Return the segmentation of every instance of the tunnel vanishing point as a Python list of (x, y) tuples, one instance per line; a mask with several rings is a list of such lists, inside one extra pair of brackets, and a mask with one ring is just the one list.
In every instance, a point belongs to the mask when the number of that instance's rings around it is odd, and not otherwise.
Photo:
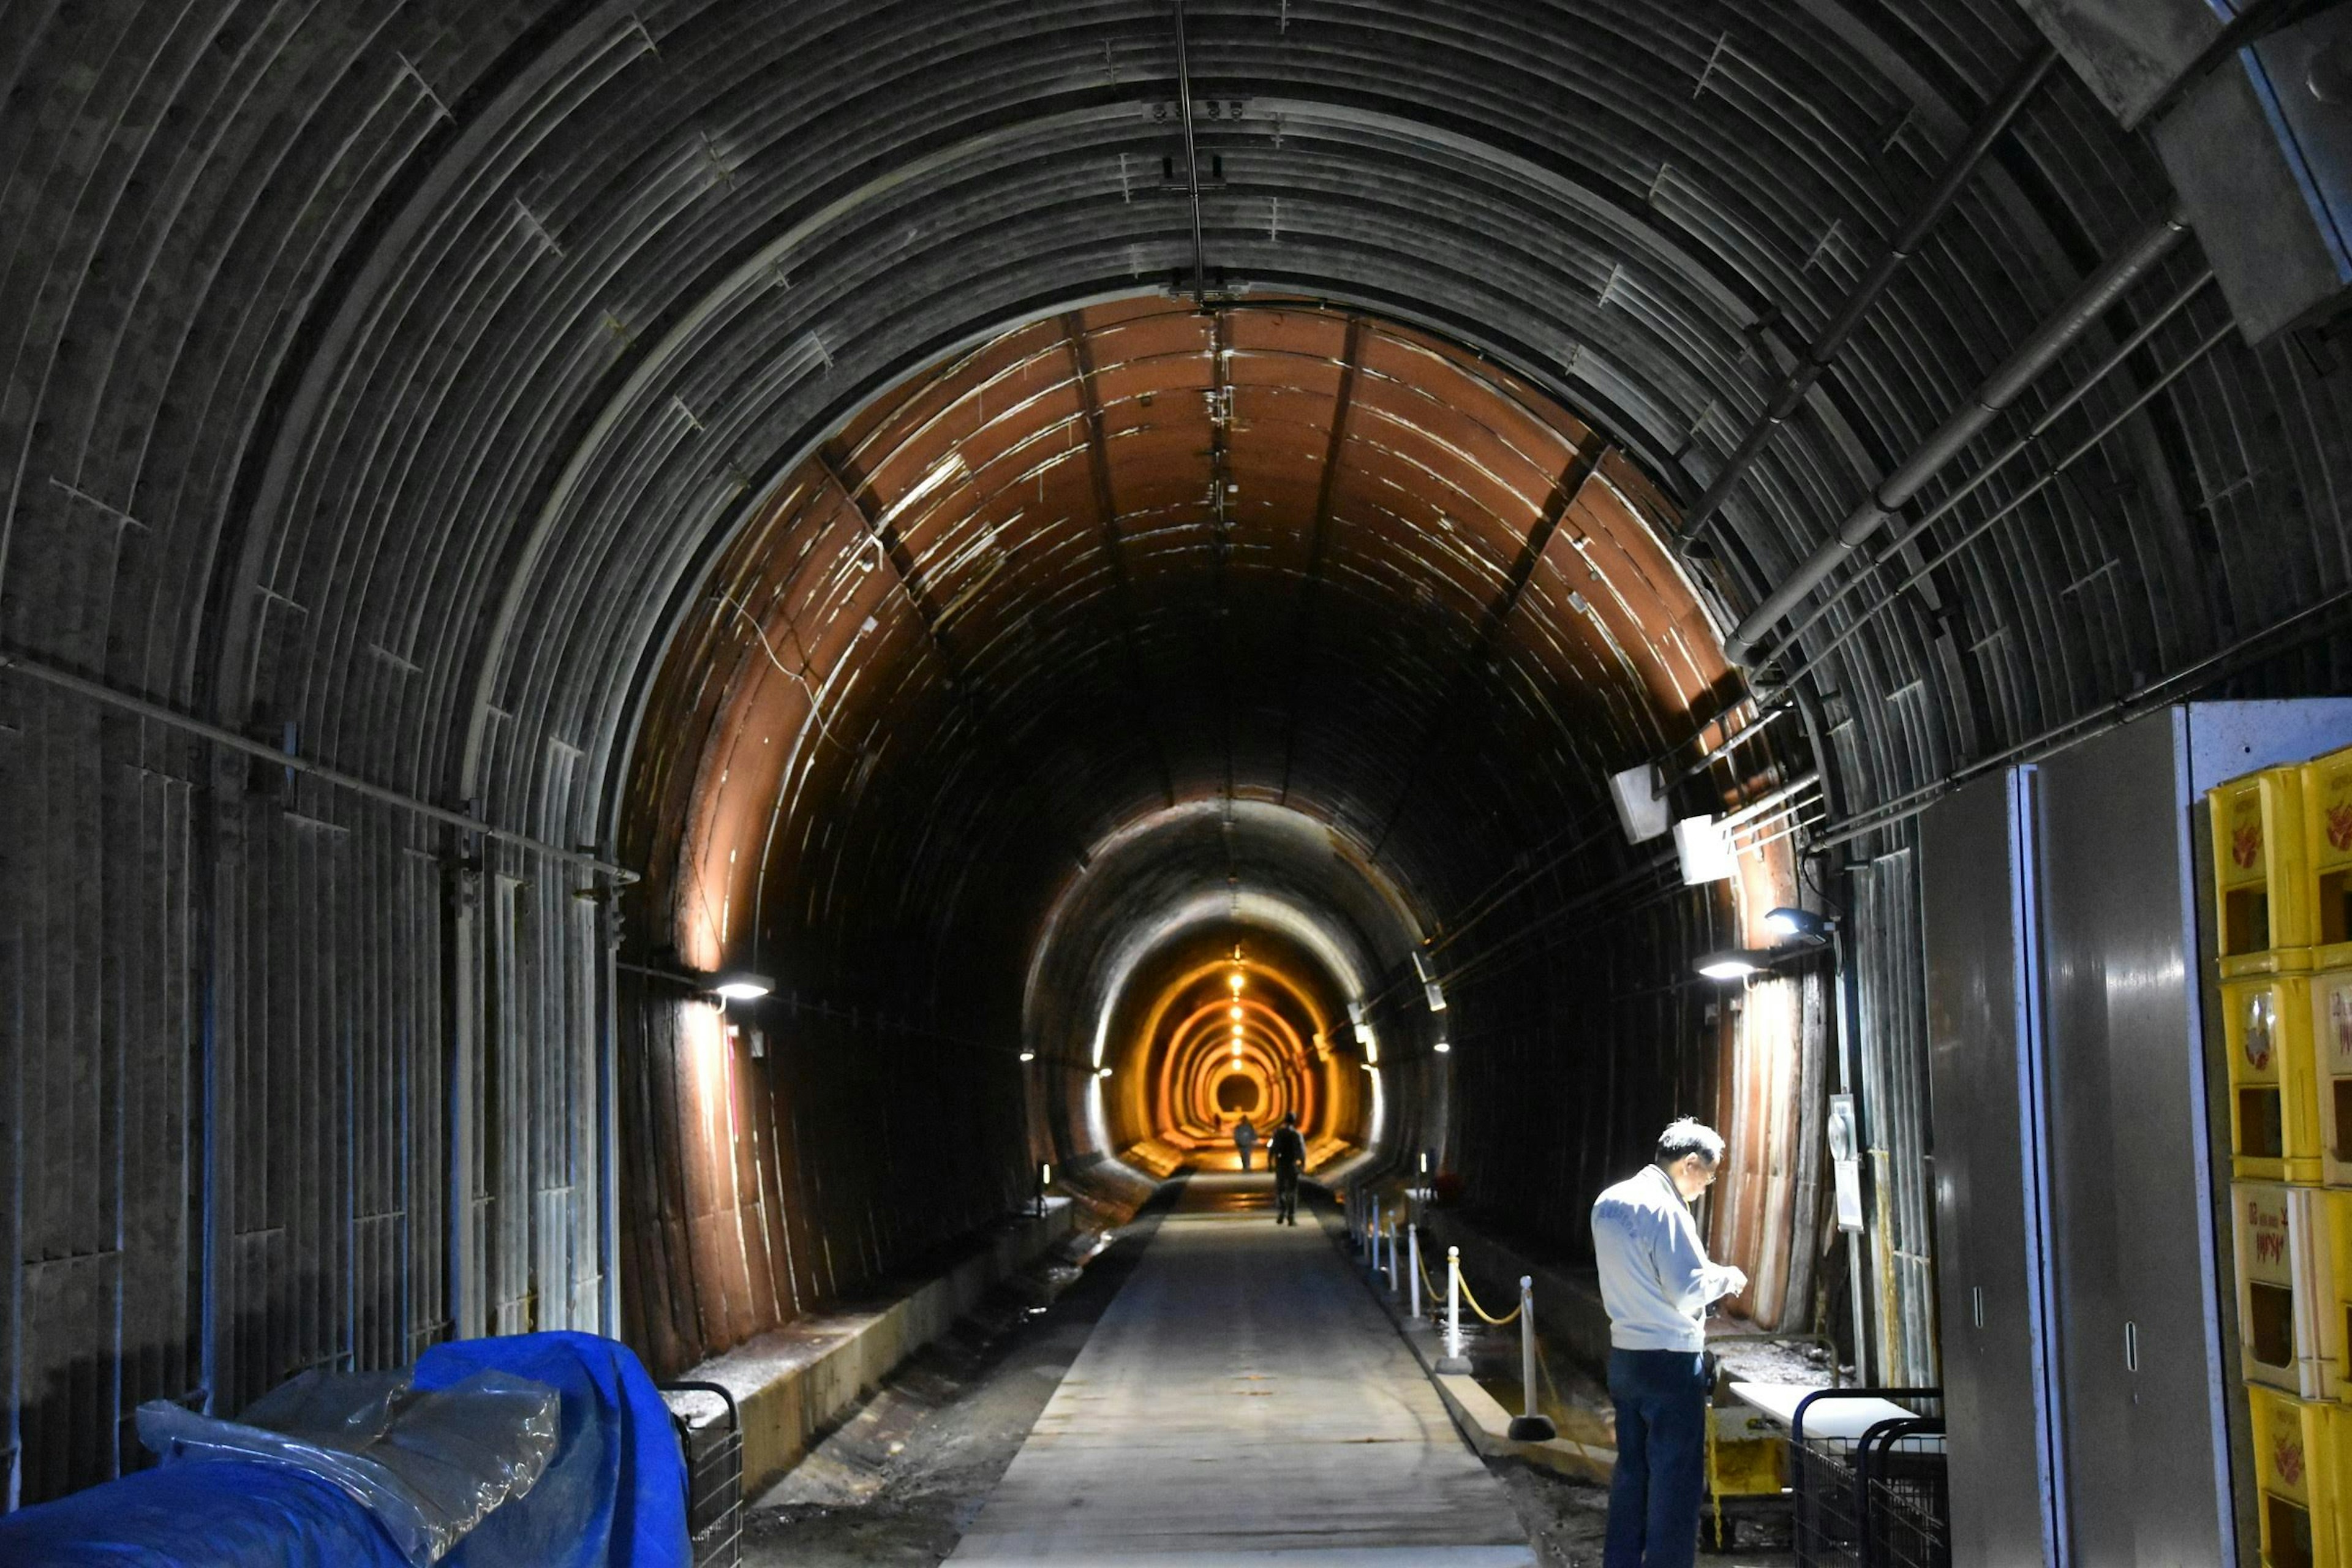
[[(1729, 1315), (1758, 1331), (1824, 1335), (1872, 1383), (1952, 1385), (1981, 1244), (1956, 1218), (1952, 1019), (1935, 998), (1963, 864), (1933, 849), (1938, 810), (2189, 699), (2321, 699), (2346, 689), (2352, 607), (2351, 8), (2305, 0), (1962, 0), (1402, 4), (1385, 0), (1097, 0), (1086, 4), (24, 0), (0, 9), (0, 1096), (7, 1506), (54, 1499), (143, 1463), (130, 1414), (152, 1398), (229, 1415), (300, 1370), (396, 1367), (445, 1339), (572, 1327), (619, 1336), (668, 1376), (905, 1274), (1051, 1190), (1115, 1210), (1289, 1111), (1335, 1180), (1405, 1182), (1571, 1268), (1590, 1261), (1589, 1206), (1685, 1113), (1731, 1140), (1706, 1234), (1751, 1280)], [(2207, 1295), (2230, 1296), (2228, 1107), (2203, 1172)], [(2064, 1125), (2125, 1152), (2161, 1131), (2117, 1101)], [(2224, 1478), (2246, 1441), (2231, 1370), (2209, 1444)], [(1790, 943), (1767, 915), (1821, 915), (1831, 939)]]

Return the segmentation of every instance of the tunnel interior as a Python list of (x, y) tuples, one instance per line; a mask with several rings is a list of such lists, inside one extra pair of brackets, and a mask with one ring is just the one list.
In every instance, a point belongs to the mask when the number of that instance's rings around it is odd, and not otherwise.
[[(1039, 1192), (1120, 1214), (1166, 1173), (1227, 1159), (1232, 1119), (1297, 1110), (1327, 1181), (1414, 1181), (1550, 1258), (1589, 1264), (1591, 1203), (1685, 1112), (1718, 1123), (1733, 1152), (1701, 1215), (1709, 1248), (1750, 1277), (1727, 1312), (1745, 1328), (1820, 1333), (1890, 1384), (1931, 1384), (1945, 1361), (1940, 1238), (1921, 815), (1970, 786), (2191, 697), (2306, 698), (2352, 687), (2342, 7), (2156, 0), (2126, 48), (2103, 0), (1410, 5), (1331, 0), (430, 2), (31, 0), (0, 25), (0, 1247), (9, 1509), (139, 1469), (142, 1403), (233, 1414), (302, 1371), (391, 1369), (446, 1341), (554, 1328), (616, 1334), (669, 1376), (938, 1265)], [(1768, 913), (1793, 905), (1839, 933), (1726, 983), (1695, 964), (1775, 948)], [(1839, 1231), (1828, 1131), (1841, 1096), (1860, 1142), (1860, 1227)]]
[[(648, 874), (624, 904), (640, 956), (622, 972), (654, 1143), (680, 1153), (644, 1166), (651, 1184), (685, 1184), (661, 1208), (686, 1215), (683, 1234), (644, 1251), (670, 1303), (696, 1301), (714, 1268), (749, 1306), (661, 1314), (680, 1349), (717, 1350), (837, 1287), (814, 1259), (862, 1253), (870, 1268), (1016, 1203), (1039, 1170), (1130, 1194), (1139, 1180), (1230, 1157), (1239, 1111), (1297, 1111), (1322, 1170), (1451, 1157), (1449, 1026), (1508, 1029), (1524, 999), (1436, 978), (1446, 933), (1434, 913), (1501, 893), (1532, 846), (1550, 850), (1552, 875), (1605, 879), (1623, 849), (1606, 824), (1602, 761), (1693, 734), (1729, 735), (1738, 706), (1696, 589), (1664, 537), (1674, 522), (1654, 482), (1565, 407), (1484, 357), (1392, 321), (1262, 295), (1203, 306), (1146, 295), (1037, 315), (918, 368), (823, 437), (752, 508), (685, 607), (646, 704), (621, 842)], [(915, 1188), (886, 1184), (859, 1235), (794, 1241), (789, 1204), (746, 1202), (772, 1189), (780, 1172), (745, 1173), (741, 1128), (693, 1113), (712, 1094), (761, 1123), (807, 1102), (795, 1063), (804, 1037), (856, 1039), (851, 1059), (821, 1069), (890, 1124), (886, 1141), (845, 1109), (788, 1130), (781, 1120), (753, 1164), (871, 1160), (874, 1181), (908, 1181), (899, 1139), (953, 1149), (921, 1188), (963, 1194), (966, 1204), (910, 1203)], [(1732, 898), (1690, 894), (1696, 931), (1748, 944), (1765, 910), (1795, 898), (1787, 811), (1751, 813)], [(758, 973), (775, 984), (772, 998), (736, 1005), (734, 1035), (679, 1026), (675, 975)], [(1768, 1016), (1790, 1001), (1751, 1009), (1691, 1076), (1769, 1081)], [(1783, 752), (1760, 745), (1690, 782), (1684, 795), (1716, 806), (1771, 793)], [(1651, 1094), (1607, 1108), (1586, 1131), (1602, 1142), (1633, 1142), (1664, 1104)], [(1786, 1222), (1750, 1242), (1759, 1256), (1799, 1244)]]

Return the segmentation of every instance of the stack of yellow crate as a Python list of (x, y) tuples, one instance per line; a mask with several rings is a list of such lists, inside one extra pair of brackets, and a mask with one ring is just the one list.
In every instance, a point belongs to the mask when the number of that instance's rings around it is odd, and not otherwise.
[(2266, 1568), (2352, 1568), (2352, 750), (2299, 766), (2269, 769), (2217, 787), (2210, 795), (2221, 996), (2229, 1067), (2237, 1290), (2242, 1360), (2256, 1456), (2262, 1552)]

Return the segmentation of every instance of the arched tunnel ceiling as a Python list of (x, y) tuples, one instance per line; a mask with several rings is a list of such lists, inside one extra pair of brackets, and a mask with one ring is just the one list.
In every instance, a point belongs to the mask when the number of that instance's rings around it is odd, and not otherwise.
[[(1, 615), (11, 645), (294, 743), (366, 776), (572, 842), (606, 838), (651, 669), (719, 549), (819, 437), (911, 370), (1013, 322), (1183, 278), (1195, 268), (1192, 207), (1172, 186), (1175, 38), (1163, 5), (510, 5), (286, 12), (220, 0), (166, 28), (124, 5), (41, 5), (16, 17), (7, 113), (12, 479)], [(1370, 308), (1495, 355), (1687, 500), (2007, 78), (2040, 44), (2009, 4), (1391, 6), (1239, 0), (1190, 10), (1206, 184), (1199, 213), (1205, 281)], [(2339, 579), (2343, 393), (2292, 349), (2230, 345), (2201, 360), (2072, 477), (1864, 631), (1824, 676), (1822, 723), (1852, 799), (1881, 797), (2211, 648)], [(1705, 588), (1742, 609), (2095, 260), (2170, 201), (2153, 158), (2059, 69), (1754, 471)], [(2213, 325), (2210, 289), (2075, 416), (2104, 419)], [(2193, 246), (2147, 285), (2153, 297), (2194, 278)]]
[(671, 723), (647, 750), (652, 822), (677, 825), (690, 865), (678, 886), (688, 956), (709, 968), (743, 937), (719, 911), (751, 910), (761, 889), (793, 902), (777, 945), (843, 924), (842, 900), (893, 900), (886, 924), (950, 911), (977, 864), (988, 885), (1059, 879), (1130, 821), (1211, 797), (1287, 807), (1326, 824), (1438, 909), (1454, 910), (1565, 818), (1591, 814), (1604, 773), (1681, 742), (1723, 702), (1726, 670), (1713, 630), (1659, 538), (1671, 521), (1644, 477), (1564, 411), (1513, 377), (1419, 333), (1303, 302), (1248, 300), (1210, 310), (1149, 298), (1067, 311), (1025, 325), (921, 374), (862, 413), (793, 470), (719, 565), (656, 689)]

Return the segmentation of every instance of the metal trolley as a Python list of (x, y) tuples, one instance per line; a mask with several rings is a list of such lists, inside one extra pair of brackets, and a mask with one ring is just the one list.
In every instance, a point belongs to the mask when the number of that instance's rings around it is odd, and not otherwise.
[[(1798, 1405), (1790, 1440), (1795, 1560), (1801, 1568), (1950, 1568), (1948, 1489), (1941, 1390), (1934, 1388), (1822, 1389)], [(1838, 1421), (1834, 1401), (1898, 1402), (1915, 1414), (1875, 1420), (1858, 1429), (1853, 1420)]]
[(695, 1568), (738, 1568), (742, 1555), (742, 1436), (739, 1410), (731, 1394), (723, 1386), (709, 1382), (681, 1381), (659, 1384), (662, 1393), (706, 1394), (717, 1397), (724, 1405), (724, 1419), (693, 1423), (672, 1407), (672, 1419), (684, 1454), (688, 1479), (688, 1521)]

